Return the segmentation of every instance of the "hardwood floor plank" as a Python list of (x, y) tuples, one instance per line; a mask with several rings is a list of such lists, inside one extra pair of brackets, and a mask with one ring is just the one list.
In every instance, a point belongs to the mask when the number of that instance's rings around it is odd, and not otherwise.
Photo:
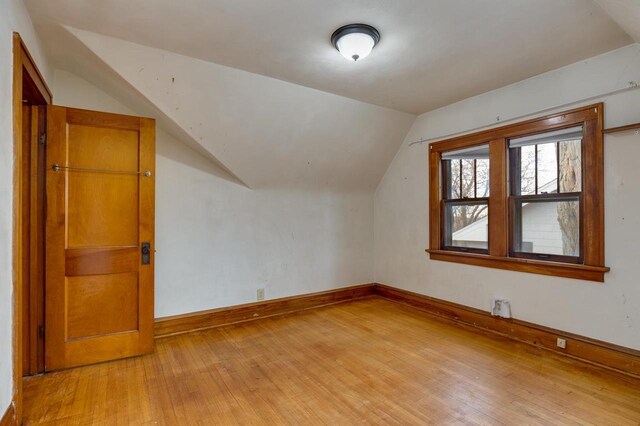
[(499, 425), (504, 424), (567, 425), (637, 425), (640, 421), (640, 380), (593, 366), (522, 343), (468, 329), (408, 306), (378, 297), (374, 297), (297, 313), (160, 339), (153, 354), (53, 373), (24, 380), (25, 424), (134, 424), (187, 425), (210, 424), (447, 424)]

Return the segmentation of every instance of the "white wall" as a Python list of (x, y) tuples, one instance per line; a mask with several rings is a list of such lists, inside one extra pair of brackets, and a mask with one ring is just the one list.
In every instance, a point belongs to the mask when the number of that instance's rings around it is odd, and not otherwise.
[(12, 276), (12, 217), (13, 153), (12, 85), (13, 73), (13, 31), (19, 32), (46, 80), (50, 74), (28, 14), (21, 0), (0, 0), (0, 207), (0, 276), (0, 415), (4, 414), (11, 401), (13, 392), (12, 373), (12, 309), (13, 305)]
[(640, 168), (637, 164), (640, 157), (640, 136), (630, 133), (605, 137), (605, 164), (606, 262), (611, 268), (604, 284), (428, 260), (425, 250), (428, 244), (428, 205), (427, 144), (408, 146), (411, 141), (465, 131), (495, 122), (498, 115), (502, 122), (507, 119), (576, 101), (586, 104), (601, 100), (605, 101), (605, 127), (612, 127), (639, 121), (640, 113), (640, 89), (606, 96), (601, 95), (628, 87), (631, 81), (640, 82), (640, 45), (632, 45), (421, 115), (417, 119), (379, 186), (375, 198), (375, 281), (466, 305), (487, 310), (494, 294), (510, 299), (514, 316), (520, 319), (634, 348), (640, 350), (640, 262), (640, 248), (636, 236), (640, 234)]
[[(274, 189), (251, 190), (218, 177), (215, 165), (159, 128), (157, 137), (156, 206), (156, 317), (165, 316), (255, 301), (257, 288), (265, 288), (267, 299), (319, 291), (372, 281), (373, 259), (373, 191), (346, 191)], [(130, 109), (84, 80), (70, 73), (57, 70), (55, 76), (56, 104), (105, 111), (134, 114)]]

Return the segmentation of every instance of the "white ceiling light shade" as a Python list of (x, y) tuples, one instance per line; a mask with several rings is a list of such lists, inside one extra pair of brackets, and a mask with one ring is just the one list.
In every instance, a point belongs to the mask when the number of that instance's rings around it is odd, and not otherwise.
[(349, 24), (338, 29), (334, 32), (331, 38), (332, 43), (337, 50), (347, 59), (353, 61), (357, 61), (363, 59), (369, 55), (374, 47), (380, 40), (380, 33), (373, 27), (366, 24)]

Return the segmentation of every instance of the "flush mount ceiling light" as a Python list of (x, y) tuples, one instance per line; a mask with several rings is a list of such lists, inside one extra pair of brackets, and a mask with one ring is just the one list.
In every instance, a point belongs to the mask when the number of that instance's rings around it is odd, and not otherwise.
[(336, 30), (331, 37), (331, 41), (335, 48), (347, 59), (355, 62), (368, 56), (373, 48), (380, 41), (380, 34), (374, 27), (364, 24), (349, 24)]

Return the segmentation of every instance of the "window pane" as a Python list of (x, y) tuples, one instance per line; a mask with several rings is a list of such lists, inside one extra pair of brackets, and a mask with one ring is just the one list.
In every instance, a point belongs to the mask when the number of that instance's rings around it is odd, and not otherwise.
[(489, 197), (489, 159), (478, 159), (477, 162), (476, 168), (477, 194), (477, 198), (485, 198)]
[(484, 249), (488, 249), (488, 207), (487, 203), (475, 203), (473, 204), (447, 204), (445, 210), (445, 245), (454, 247)]
[(520, 252), (572, 256), (578, 257), (580, 252), (580, 216), (579, 201), (576, 199), (567, 201), (546, 201), (524, 202), (520, 201), (516, 203), (515, 220), (520, 229), (516, 233), (515, 250)]
[(520, 148), (514, 148), (516, 149), (520, 149), (520, 193), (523, 195), (528, 195), (535, 194), (536, 190), (535, 183), (536, 168), (535, 170), (535, 154), (536, 148), (534, 144)]
[(449, 167), (447, 187), (448, 189), (447, 193), (449, 199), (457, 199), (461, 198), (460, 187), (460, 172), (461, 168), (460, 165), (461, 161), (456, 159), (457, 160), (446, 160), (445, 165)]
[(462, 198), (475, 198), (475, 189), (474, 166), (474, 159), (462, 159)]
[(557, 148), (555, 143), (544, 143), (546, 144), (537, 145), (538, 187), (538, 194), (551, 193), (557, 193), (557, 154), (556, 150)]
[(566, 141), (558, 143), (559, 160), (560, 164), (559, 171), (559, 182), (560, 192), (580, 192), (582, 188), (582, 174), (581, 139), (576, 140)]

